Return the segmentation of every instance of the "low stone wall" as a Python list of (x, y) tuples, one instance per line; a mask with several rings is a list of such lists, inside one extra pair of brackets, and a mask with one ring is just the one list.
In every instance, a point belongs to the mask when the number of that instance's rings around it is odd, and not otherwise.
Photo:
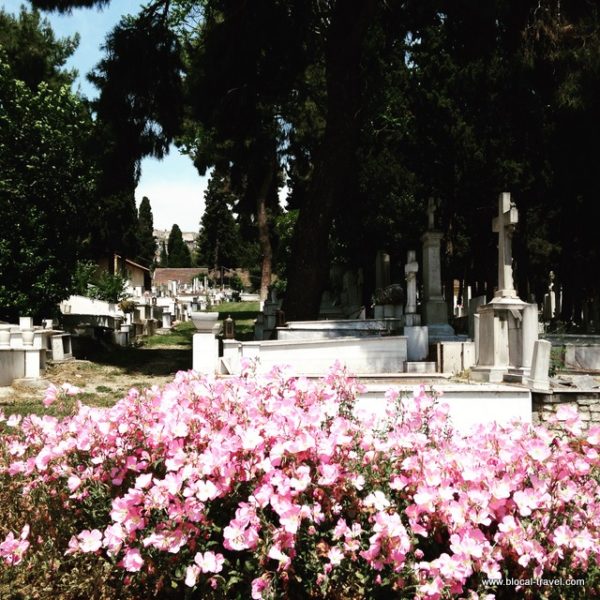
[(25, 350), (7, 348), (0, 350), (0, 386), (10, 386), (14, 379), (23, 378), (25, 375)]
[(532, 392), (532, 422), (535, 426), (541, 424), (552, 428), (552, 424), (548, 422), (553, 417), (560, 406), (572, 406), (576, 408), (584, 425), (584, 430), (594, 425), (600, 425), (600, 389), (595, 389), (591, 390), (563, 390), (546, 393)]
[(257, 342), (240, 342), (233, 340), (223, 340), (223, 359), (227, 372), (233, 374), (239, 373), (242, 359), (260, 358), (259, 371), (264, 373), (277, 365), (293, 365), (297, 374), (324, 375), (336, 361), (346, 366), (350, 372), (357, 374), (380, 373), (400, 373), (404, 371), (404, 365), (407, 360), (407, 339), (402, 336), (373, 337), (369, 336), (319, 340), (301, 340), (289, 341), (273, 340)]

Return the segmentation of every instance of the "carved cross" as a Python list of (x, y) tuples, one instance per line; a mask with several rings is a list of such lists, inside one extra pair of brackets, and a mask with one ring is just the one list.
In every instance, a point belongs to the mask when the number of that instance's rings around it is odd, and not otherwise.
[(512, 237), (515, 227), (518, 222), (518, 212), (515, 204), (511, 202), (510, 193), (503, 192), (499, 197), (499, 205), (498, 216), (493, 219), (493, 231), (499, 234), (498, 253), (498, 288), (495, 294), (496, 297), (507, 297), (512, 298), (516, 297), (516, 292), (514, 288), (512, 264)]

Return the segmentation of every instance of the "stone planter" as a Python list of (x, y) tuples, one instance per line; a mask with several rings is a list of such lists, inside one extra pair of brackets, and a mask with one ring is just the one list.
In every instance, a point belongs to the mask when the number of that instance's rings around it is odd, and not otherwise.
[(192, 311), (190, 314), (191, 319), (199, 333), (212, 333), (216, 335), (219, 331), (221, 325), (218, 319), (219, 317), (219, 312), (206, 312)]

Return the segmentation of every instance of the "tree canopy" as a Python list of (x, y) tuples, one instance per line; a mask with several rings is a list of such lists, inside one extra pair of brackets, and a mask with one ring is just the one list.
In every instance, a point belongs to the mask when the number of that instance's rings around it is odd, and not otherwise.
[(87, 210), (94, 198), (94, 170), (83, 148), (91, 135), (91, 121), (80, 101), (64, 86), (54, 89), (42, 81), (34, 92), (21, 80), (15, 79), (0, 48), (0, 187), (0, 318), (12, 320), (18, 316), (27, 314), (38, 318), (55, 314), (57, 302), (68, 296), (76, 263), (85, 244), (86, 227), (76, 230), (73, 223), (85, 223)]
[[(124, 19), (107, 41), (107, 55), (94, 76), (102, 91), (97, 110), (124, 170), (123, 186), (132, 185), (141, 156), (162, 153), (173, 138), (190, 154), (201, 173), (215, 166), (230, 182), (241, 227), (254, 226), (261, 253), (263, 291), (269, 282), (276, 238), (273, 223), (279, 210), (278, 191), (287, 176), (289, 207), (297, 211), (287, 274), (286, 316), (291, 319), (315, 318), (332, 259), (365, 270), (365, 301), (368, 295), (376, 250), (388, 250), (397, 264), (409, 248), (416, 248), (425, 225), (425, 204), (428, 197), (439, 198), (439, 226), (444, 232), (444, 269), (447, 280), (458, 279), (478, 292), (491, 294), (495, 283), (495, 237), (489, 228), (499, 192), (512, 191), (522, 215), (514, 250), (520, 295), (542, 294), (549, 269), (555, 271), (564, 291), (564, 319), (576, 318), (584, 298), (600, 294), (600, 285), (584, 273), (600, 268), (600, 253), (596, 238), (598, 183), (594, 168), (600, 151), (595, 143), (600, 73), (600, 10), (595, 3), (560, 0), (509, 2), (505, 0), (394, 0), (383, 3), (367, 0), (360, 3), (287, 0), (248, 2), (241, 0), (153, 0), (137, 16)], [(60, 9), (106, 4), (101, 0), (34, 0), (35, 5)]]

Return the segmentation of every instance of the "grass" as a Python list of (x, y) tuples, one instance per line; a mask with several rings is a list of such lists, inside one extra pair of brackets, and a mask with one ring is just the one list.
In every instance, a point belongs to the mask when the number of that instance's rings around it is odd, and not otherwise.
[(144, 340), (144, 347), (169, 346), (183, 346), (192, 347), (192, 337), (196, 329), (191, 321), (178, 324), (169, 333), (150, 336)]
[(242, 341), (250, 341), (254, 339), (254, 322), (259, 312), (259, 302), (234, 302), (230, 303), (224, 303), (216, 306), (212, 309), (219, 312), (219, 319), (223, 320), (230, 316), (235, 322), (235, 339)]

